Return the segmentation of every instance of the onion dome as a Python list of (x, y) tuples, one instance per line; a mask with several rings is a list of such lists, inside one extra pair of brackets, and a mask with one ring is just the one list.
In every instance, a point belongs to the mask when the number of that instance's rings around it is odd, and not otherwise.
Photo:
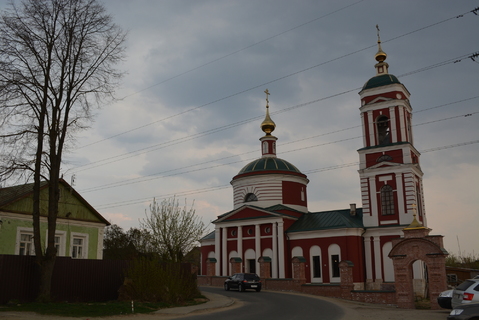
[(264, 120), (261, 124), (261, 128), (266, 134), (267, 135), (271, 135), (271, 134), (274, 130), (276, 126), (274, 122), (271, 118), (269, 114), (269, 102), (268, 95), (270, 94), (268, 90), (268, 89), (265, 90), (266, 96), (266, 103), (267, 101), (266, 108), (266, 115)]
[(388, 73), (388, 68), (389, 66), (387, 62), (385, 62), (387, 55), (381, 48), (381, 42), (379, 32), (379, 28), (376, 24), (378, 40), (377, 42), (378, 44), (378, 50), (375, 55), (375, 59), (378, 63), (375, 65), (376, 71), (376, 76), (368, 80), (363, 86), (362, 90), (383, 86), (391, 84), (400, 84), (400, 83), (396, 76)]

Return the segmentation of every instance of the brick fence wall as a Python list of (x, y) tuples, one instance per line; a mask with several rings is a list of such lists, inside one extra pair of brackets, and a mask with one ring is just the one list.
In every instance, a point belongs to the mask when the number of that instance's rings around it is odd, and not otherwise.
[[(343, 261), (340, 263), (341, 283), (337, 284), (306, 284), (304, 278), (294, 279), (263, 279), (263, 289), (278, 291), (283, 291), (296, 292), (320, 296), (339, 298), (361, 302), (381, 304), (396, 304), (396, 292), (393, 290), (382, 290), (378, 291), (364, 290), (353, 290), (354, 286), (352, 280), (352, 272), (353, 264), (349, 261)], [(209, 286), (222, 287), (227, 277), (215, 276), (197, 276), (197, 282), (199, 286)], [(302, 269), (298, 264), (298, 270)], [(297, 274), (301, 277), (301, 271)]]

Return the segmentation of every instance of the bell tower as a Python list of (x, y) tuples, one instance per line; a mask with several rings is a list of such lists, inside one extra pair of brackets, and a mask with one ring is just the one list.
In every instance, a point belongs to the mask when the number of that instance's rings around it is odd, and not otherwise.
[(375, 56), (377, 62), (375, 65), (376, 75), (367, 81), (359, 93), (361, 101), (360, 113), (361, 117), (363, 137), (363, 148), (359, 149), (360, 166), (359, 170), (363, 211), (363, 221), (365, 227), (380, 227), (407, 226), (412, 222), (414, 210), (417, 210), (418, 220), (427, 226), (423, 198), (422, 173), (419, 162), (420, 154), (414, 146), (411, 123), (412, 119), (412, 110), (409, 99), (410, 94), (404, 85), (393, 75), (389, 73), (386, 53), (382, 50), (378, 27), (378, 51)]

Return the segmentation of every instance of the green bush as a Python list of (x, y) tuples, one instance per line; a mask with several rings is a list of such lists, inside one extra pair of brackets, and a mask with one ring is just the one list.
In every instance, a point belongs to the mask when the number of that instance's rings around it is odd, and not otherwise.
[(192, 299), (200, 295), (196, 282), (195, 276), (186, 268), (180, 263), (167, 263), (161, 262), (157, 259), (153, 259), (141, 257), (133, 261), (126, 274), (127, 280), (124, 285), (123, 290), (126, 294), (123, 299), (129, 299), (138, 301), (159, 302), (163, 302), (173, 304), (179, 304)]

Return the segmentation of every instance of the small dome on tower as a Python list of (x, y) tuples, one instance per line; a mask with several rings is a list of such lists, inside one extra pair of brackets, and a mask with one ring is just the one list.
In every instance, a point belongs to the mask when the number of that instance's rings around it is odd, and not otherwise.
[(266, 108), (266, 115), (264, 121), (262, 122), (260, 128), (261, 126), (262, 131), (266, 133), (266, 135), (271, 135), (271, 134), (274, 130), (276, 126), (274, 122), (271, 118), (269, 114), (269, 102), (268, 95), (270, 94), (268, 90), (268, 89), (265, 90), (266, 96), (266, 103), (267, 101)]

